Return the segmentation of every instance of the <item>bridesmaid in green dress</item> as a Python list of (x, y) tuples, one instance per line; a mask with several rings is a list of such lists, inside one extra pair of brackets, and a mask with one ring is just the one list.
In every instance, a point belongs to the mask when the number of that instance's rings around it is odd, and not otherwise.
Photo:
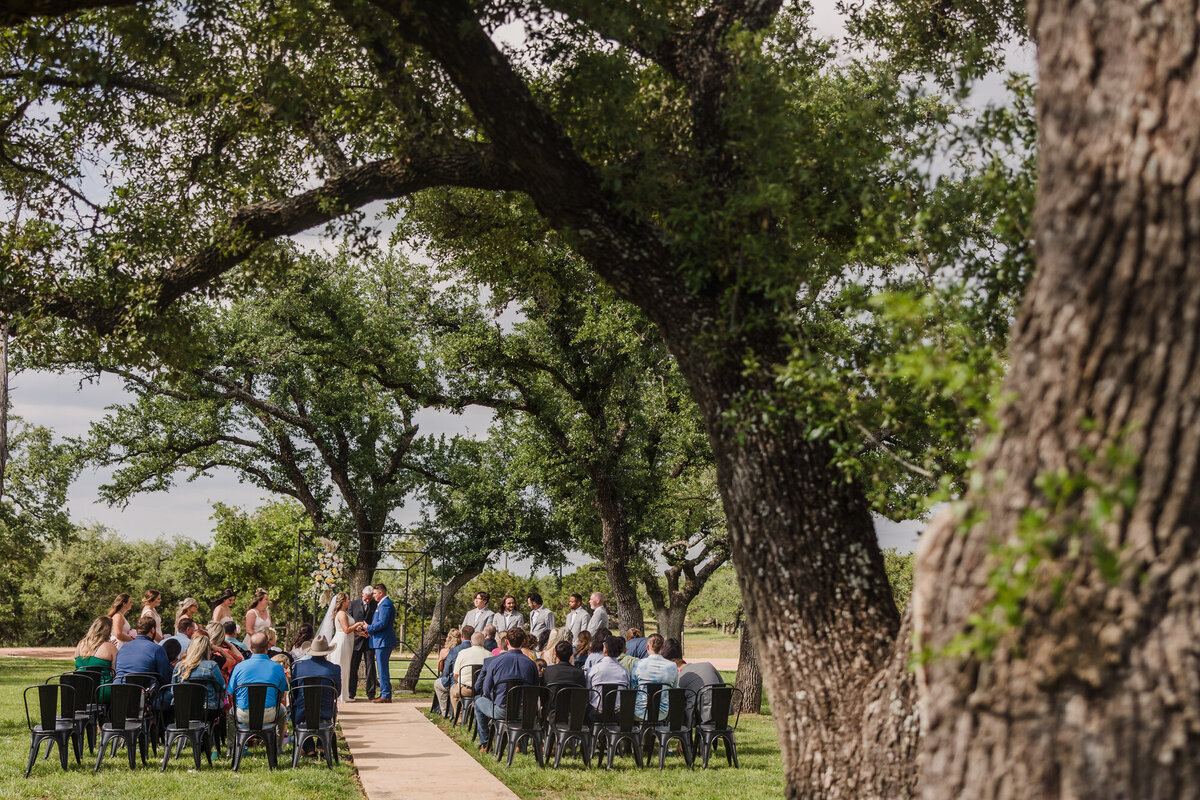
[[(86, 667), (99, 667), (101, 684), (111, 683), (114, 676), (113, 664), (117, 651), (115, 644), (110, 640), (112, 629), (112, 620), (108, 617), (99, 617), (92, 624), (87, 633), (77, 645), (74, 661), (76, 672)], [(109, 701), (109, 692), (106, 688), (98, 698), (98, 702), (105, 703)]]

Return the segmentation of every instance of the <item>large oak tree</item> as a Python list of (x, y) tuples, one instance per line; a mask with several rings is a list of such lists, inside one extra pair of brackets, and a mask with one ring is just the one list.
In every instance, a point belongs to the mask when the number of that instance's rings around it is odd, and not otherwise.
[[(873, 311), (856, 287), (895, 266), (936, 268), (923, 236), (951, 229), (967, 237), (987, 229), (989, 209), (943, 216), (926, 213), (923, 185), (890, 160), (939, 106), (901, 93), (895, 69), (863, 63), (839, 69), (828, 46), (811, 35), (802, 10), (754, 0), (639, 4), (357, 0), (297, 0), (266, 9), (254, 3), (139, 4), (140, 8), (87, 12), (51, 26), (22, 22), (32, 11), (18, 9), (3, 40), (6, 127), (0, 178), (38, 207), (43, 257), (12, 274), (4, 310), (25, 325), (49, 317), (101, 336), (128, 358), (175, 345), (173, 321), (187, 317), (200, 289), (226, 293), (288, 264), (272, 241), (353, 213), (375, 199), (402, 198), (435, 185), (467, 187), (529, 202), (616, 292), (654, 321), (699, 406), (716, 464), (732, 551), (782, 743), (791, 795), (904, 797), (915, 789), (912, 681), (856, 455), (864, 449), (890, 453), (897, 464), (915, 465), (894, 425), (835, 414), (838, 402), (897, 395), (847, 379), (879, 352), (846, 352), (844, 332)], [(513, 19), (524, 21), (522, 43), (503, 48), (493, 33)], [(102, 183), (101, 197), (88, 197), (89, 181)]]

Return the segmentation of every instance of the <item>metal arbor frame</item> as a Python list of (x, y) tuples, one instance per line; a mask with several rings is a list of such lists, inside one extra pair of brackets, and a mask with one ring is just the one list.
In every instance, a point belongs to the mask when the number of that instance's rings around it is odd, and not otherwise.
[[(401, 621), (398, 650), (403, 654), (407, 639), (408, 617), (413, 610), (420, 621), (420, 640), (424, 640), (432, 610), (424, 605), (429, 595), (429, 572), (436, 571), (438, 584), (438, 601), (444, 608), (445, 594), (445, 580), (439, 569), (435, 571), (435, 561), (445, 564), (445, 542), (437, 537), (409, 532), (366, 532), (377, 544), (376, 548), (365, 550), (377, 557), (377, 563), (391, 556), (415, 556), (406, 567), (393, 567), (377, 566), (370, 579), (374, 584), (376, 572), (404, 573), (403, 603), (397, 603), (397, 611)], [(310, 545), (318, 535), (333, 538), (350, 533), (357, 538), (363, 535), (360, 531), (342, 530), (299, 529), (296, 535), (296, 617), (301, 618), (300, 603), (303, 566), (301, 562), (305, 539)], [(389, 537), (424, 540), (426, 546), (423, 550), (401, 547), (385, 547)], [(420, 570), (419, 579), (421, 603), (414, 610), (412, 596), (418, 585), (413, 573)], [(422, 670), (427, 670), (436, 678), (436, 672), (423, 663)], [(393, 600), (398, 599), (398, 593), (393, 589)], [(316, 604), (314, 600), (314, 625)]]

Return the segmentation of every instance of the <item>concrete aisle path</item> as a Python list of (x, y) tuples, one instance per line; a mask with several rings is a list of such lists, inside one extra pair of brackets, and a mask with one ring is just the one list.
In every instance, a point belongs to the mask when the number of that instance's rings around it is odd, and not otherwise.
[(395, 700), (392, 704), (376, 704), (362, 701), (340, 704), (339, 721), (368, 800), (400, 800), (410, 798), (429, 800), (518, 800), (517, 796), (424, 716), (421, 710), (430, 704), (429, 698), (416, 701)]

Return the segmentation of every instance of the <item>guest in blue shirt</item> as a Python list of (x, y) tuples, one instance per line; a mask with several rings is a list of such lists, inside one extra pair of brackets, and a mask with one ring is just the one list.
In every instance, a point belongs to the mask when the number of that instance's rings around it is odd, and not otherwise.
[(648, 654), (647, 637), (641, 635), (641, 631), (636, 628), (630, 628), (627, 633), (625, 651), (630, 656), (637, 659), (645, 658)]
[(471, 646), (471, 637), (474, 633), (474, 627), (466, 625), (459, 630), (460, 642), (451, 649), (446, 656), (441, 674), (434, 682), (433, 690), (443, 714), (447, 714), (449, 707), (449, 695), (450, 689), (454, 682), (454, 667), (458, 654)]
[(490, 751), (488, 719), (504, 719), (506, 715), (506, 696), (507, 686), (504, 681), (520, 680), (527, 685), (539, 685), (539, 676), (535, 662), (519, 649), (526, 643), (526, 634), (522, 629), (516, 628), (508, 632), (508, 642), (511, 649), (489, 659), (482, 678), (481, 692), (474, 704), (481, 751)]
[(276, 707), (282, 700), (288, 688), (284, 668), (267, 656), (268, 642), (266, 634), (260, 631), (249, 636), (251, 656), (234, 667), (228, 683), (228, 692), (235, 697), (237, 712), (236, 717), (238, 722), (244, 724), (249, 722), (249, 693), (245, 686), (254, 683), (266, 683), (272, 686), (266, 693), (266, 712), (264, 716), (264, 725), (276, 722)]
[[(664, 644), (664, 638), (656, 633), (647, 638), (648, 655), (637, 662), (630, 673), (638, 690), (635, 714), (639, 719), (646, 720), (648, 684), (664, 684), (666, 688), (673, 688), (678, 685), (679, 671), (673, 661), (667, 659), (661, 654)], [(665, 719), (667, 713), (669, 694), (664, 690), (660, 695), (660, 706), (659, 719)]]
[(158, 686), (170, 683), (171, 668), (168, 658), (162, 647), (151, 638), (156, 629), (157, 623), (152, 616), (144, 616), (139, 619), (137, 627), (137, 635), (133, 640), (126, 643), (118, 650), (114, 665), (116, 682), (123, 683), (122, 676), (132, 673), (150, 673), (159, 677)]
[[(336, 696), (341, 686), (341, 667), (331, 662), (326, 657), (334, 651), (333, 645), (323, 636), (317, 636), (312, 642), (307, 652), (308, 658), (296, 661), (292, 668), (293, 685), (299, 685), (302, 678), (319, 678), (335, 690), (334, 694), (323, 693), (320, 717), (324, 720), (333, 719)], [(305, 712), (303, 692), (295, 692), (292, 713), (293, 719), (302, 719)]]
[(192, 619), (187, 617), (181, 617), (176, 624), (176, 633), (171, 636), (165, 638), (158, 644), (165, 648), (168, 642), (173, 640), (178, 642), (180, 647), (180, 653), (185, 655), (190, 645), (190, 643), (196, 629), (196, 625)]

